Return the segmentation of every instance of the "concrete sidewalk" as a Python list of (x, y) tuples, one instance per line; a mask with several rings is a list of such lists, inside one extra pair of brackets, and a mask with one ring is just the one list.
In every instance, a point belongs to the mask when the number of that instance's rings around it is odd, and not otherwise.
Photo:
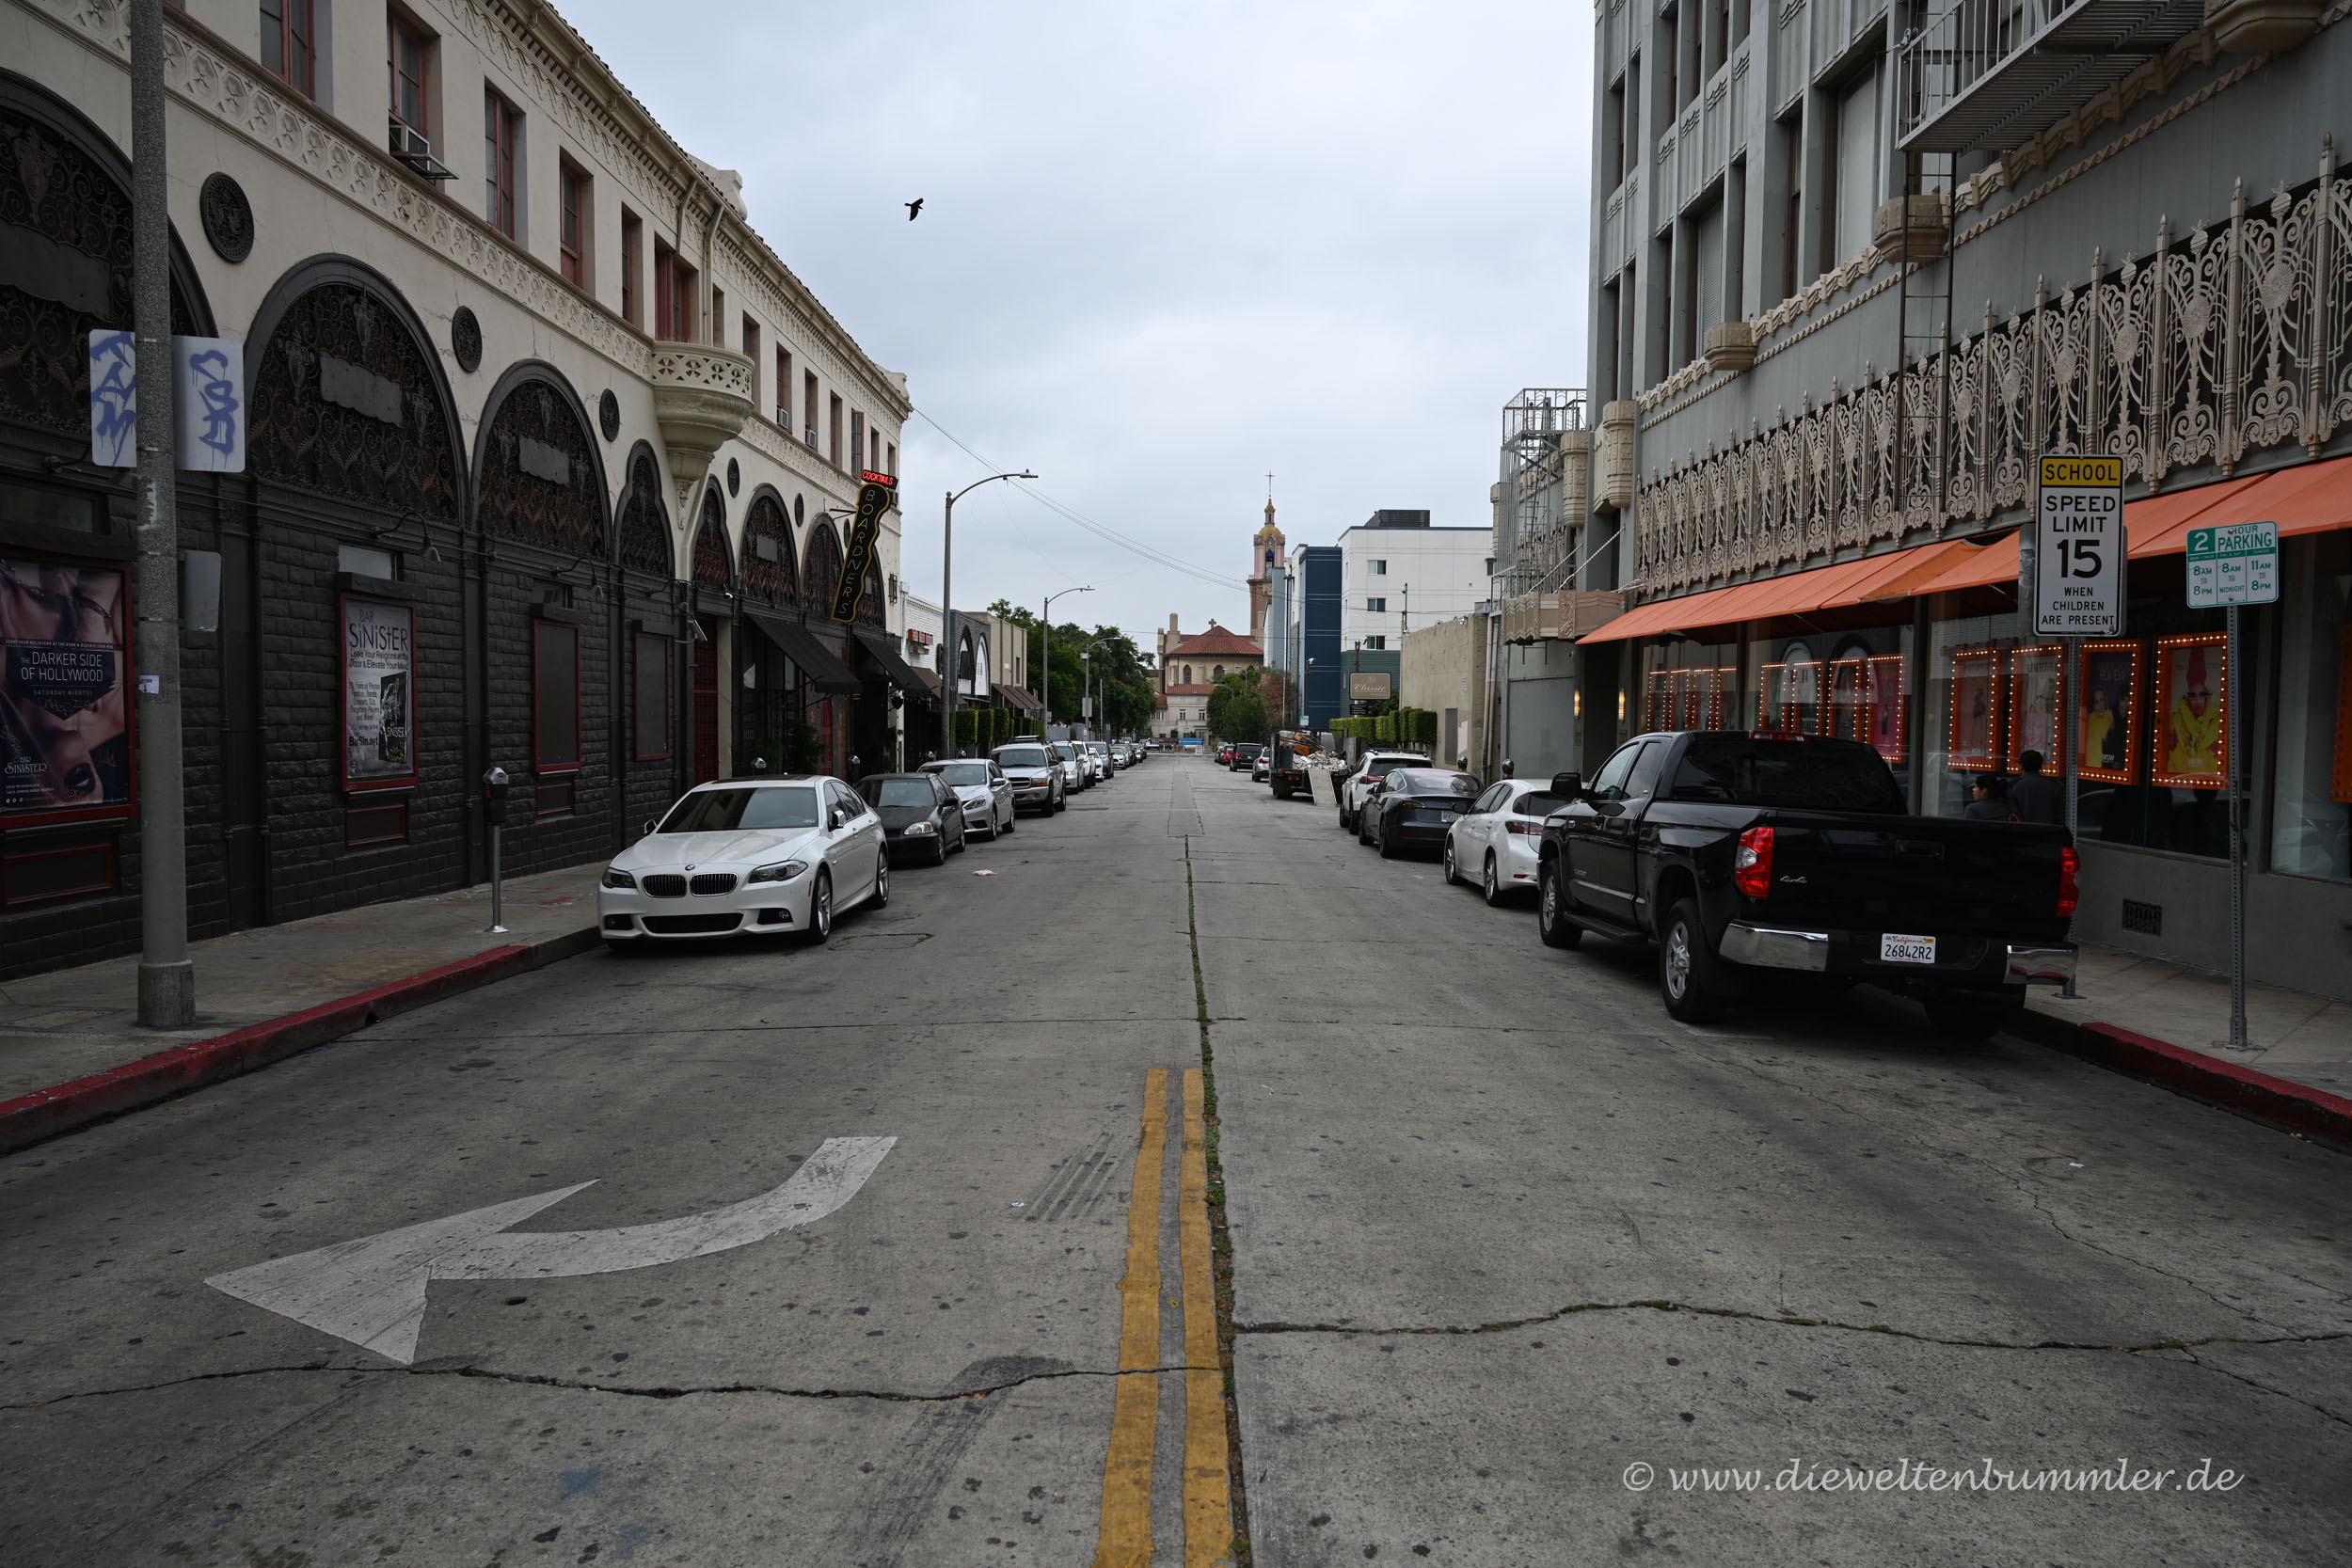
[(193, 943), (199, 1012), (194, 1026), (175, 1031), (143, 1029), (135, 1021), (136, 957), (126, 957), (0, 984), (0, 1103), (84, 1080), (154, 1055), (297, 1018), (349, 999), (385, 991), (383, 1011), (397, 1010), (402, 983), (433, 974), (435, 996), (589, 948), (596, 940), (594, 889), (603, 862), (507, 880), (504, 891), (505, 933), (489, 933), (487, 885), (356, 909)]
[(2076, 1000), (2066, 1000), (2041, 987), (2032, 991), (2028, 1006), (2036, 1014), (2074, 1024), (2104, 1023), (2239, 1067), (2340, 1096), (2352, 1097), (2352, 1005), (2310, 993), (2249, 983), (2247, 989), (2249, 1050), (2229, 1049), (2230, 984), (2227, 976), (2086, 942), (2080, 948)]

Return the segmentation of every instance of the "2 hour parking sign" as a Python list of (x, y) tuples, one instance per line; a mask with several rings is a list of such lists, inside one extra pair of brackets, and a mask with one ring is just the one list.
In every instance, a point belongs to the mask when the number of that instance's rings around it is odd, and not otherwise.
[(2112, 638), (2123, 630), (2125, 532), (2122, 497), (2122, 461), (2120, 456), (2043, 455), (2040, 460), (2028, 575), (2036, 635)]

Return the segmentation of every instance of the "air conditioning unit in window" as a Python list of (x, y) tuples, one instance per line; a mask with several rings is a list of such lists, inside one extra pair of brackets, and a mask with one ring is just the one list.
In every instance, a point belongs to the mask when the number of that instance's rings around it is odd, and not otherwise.
[(391, 119), (389, 125), (389, 143), (391, 155), (413, 171), (429, 180), (441, 181), (455, 178), (455, 172), (434, 157), (429, 140), (418, 131), (397, 119)]

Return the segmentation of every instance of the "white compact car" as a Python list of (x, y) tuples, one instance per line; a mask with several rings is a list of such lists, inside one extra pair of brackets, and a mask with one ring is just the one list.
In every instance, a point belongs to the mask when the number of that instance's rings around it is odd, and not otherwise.
[(987, 758), (925, 763), (920, 771), (943, 775), (944, 782), (955, 792), (962, 807), (967, 832), (985, 828), (990, 841), (1017, 828), (1013, 786), (1007, 773), (994, 762)]
[(1505, 780), (1490, 786), (1449, 826), (1442, 852), (1445, 879), (1451, 884), (1467, 879), (1477, 882), (1488, 905), (1500, 904), (1515, 893), (1534, 891), (1538, 885), (1539, 849), (1545, 818), (1567, 803), (1541, 781)]
[(717, 781), (694, 787), (607, 867), (598, 889), (599, 923), (605, 942), (616, 949), (651, 940), (798, 933), (819, 942), (829, 936), (836, 911), (869, 901), (879, 908), (888, 902), (888, 857), (882, 819), (848, 784), (828, 775)]

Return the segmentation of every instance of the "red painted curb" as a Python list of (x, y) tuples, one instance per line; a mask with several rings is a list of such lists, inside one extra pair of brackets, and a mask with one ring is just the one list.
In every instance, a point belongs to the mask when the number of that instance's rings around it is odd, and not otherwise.
[(2352, 1150), (2352, 1099), (2277, 1077), (2106, 1023), (2088, 1022), (2071, 1026), (2054, 1018), (2052, 1028), (2033, 1033), (2059, 1050), (2293, 1132)]
[(581, 951), (597, 934), (591, 929), (539, 944), (501, 946), (346, 997), (199, 1041), (188, 1043), (71, 1082), (0, 1102), (0, 1155), (95, 1122), (270, 1065), (386, 1018)]

